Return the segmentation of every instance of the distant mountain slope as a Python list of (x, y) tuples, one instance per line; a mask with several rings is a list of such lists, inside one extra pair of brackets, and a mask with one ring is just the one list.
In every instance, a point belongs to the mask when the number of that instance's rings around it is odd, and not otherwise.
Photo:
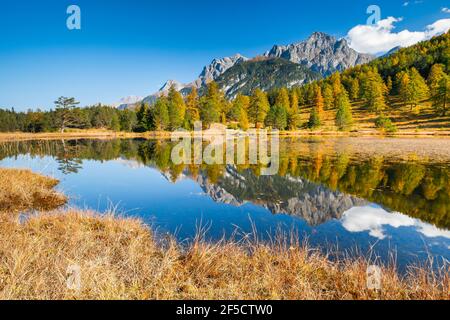
[(156, 102), (158, 98), (164, 95), (167, 95), (169, 91), (172, 86), (178, 91), (179, 91), (183, 90), (186, 86), (175, 80), (169, 80), (161, 87), (159, 91), (155, 93), (144, 98), (141, 102), (146, 103), (150, 105), (152, 105)]
[(189, 85), (198, 88), (207, 84), (208, 82), (216, 80), (219, 77), (229, 69), (239, 63), (247, 61), (249, 59), (239, 54), (234, 55), (236, 56), (221, 58), (223, 59), (214, 59), (209, 65), (205, 66), (203, 70), (197, 79)]
[(274, 88), (285, 87), (290, 87), (310, 82), (321, 78), (321, 75), (310, 70), (307, 67), (278, 58), (264, 60), (255, 59), (237, 64), (229, 69), (215, 80), (219, 86), (225, 93), (228, 98), (234, 98), (239, 93), (249, 95), (257, 88), (264, 90), (270, 90)]
[[(450, 30), (446, 33), (435, 37), (429, 40), (421, 42), (409, 47), (403, 48), (394, 48), (390, 54), (381, 57), (369, 63), (369, 65), (376, 67), (379, 72), (385, 80), (389, 75), (393, 80), (399, 72), (407, 70), (413, 67), (419, 71), (423, 77), (427, 78), (432, 66), (435, 64), (443, 64), (447, 73), (450, 73)], [(349, 69), (348, 72), (353, 72), (353, 69)]]
[[(174, 86), (176, 90), (180, 92), (184, 95), (188, 94), (193, 88), (199, 89), (206, 86), (210, 81), (214, 81), (229, 69), (239, 63), (247, 61), (249, 59), (239, 54), (237, 54), (231, 57), (227, 57), (220, 59), (214, 59), (211, 63), (204, 67), (198, 78), (194, 81), (187, 84), (183, 84), (175, 80), (169, 80), (156, 92), (144, 98), (139, 101), (135, 101), (129, 104), (128, 107), (133, 107), (137, 103), (146, 103), (152, 106), (157, 100), (157, 99), (163, 95), (167, 94), (171, 86)], [(127, 107), (127, 105), (121, 105), (121, 108)]]
[(320, 32), (315, 32), (305, 41), (285, 46), (276, 45), (269, 51), (265, 53), (265, 57), (274, 57), (281, 58), (303, 65), (316, 72), (320, 73), (325, 76), (333, 73), (337, 71), (342, 71), (351, 67), (369, 62), (375, 58), (374, 56), (358, 53), (350, 47), (345, 39), (338, 40), (334, 37)]
[(339, 40), (325, 33), (315, 32), (305, 41), (285, 46), (275, 46), (264, 54), (265, 60), (255, 59), (251, 60), (239, 54), (229, 57), (214, 60), (204, 68), (196, 80), (185, 85), (173, 80), (168, 81), (159, 91), (146, 97), (143, 102), (153, 104), (157, 98), (166, 93), (171, 84), (179, 91), (186, 95), (193, 87), (200, 89), (206, 86), (209, 81), (217, 81), (226, 92), (228, 97), (233, 97), (239, 92), (249, 94), (254, 88), (269, 89), (282, 86), (291, 86), (306, 83), (318, 79), (319, 75), (326, 76), (338, 71), (342, 71), (348, 68), (371, 61), (375, 57), (365, 54), (361, 54), (350, 48), (344, 39)]
[(124, 110), (128, 108), (128, 106), (136, 103), (143, 100), (143, 97), (135, 96), (130, 96), (123, 98), (117, 103), (113, 106), (120, 110)]

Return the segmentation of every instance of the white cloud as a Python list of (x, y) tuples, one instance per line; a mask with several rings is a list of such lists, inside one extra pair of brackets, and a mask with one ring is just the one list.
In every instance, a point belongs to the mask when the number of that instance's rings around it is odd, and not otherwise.
[(406, 7), (409, 5), (409, 2), (407, 1), (403, 3), (403, 6)]
[(447, 7), (443, 8), (442, 7), (442, 12), (446, 13), (450, 13), (450, 8), (445, 8)]
[(407, 227), (413, 227), (421, 234), (429, 238), (433, 238), (442, 237), (450, 239), (450, 231), (443, 230), (429, 224), (427, 224), (417, 219), (414, 219), (399, 213), (389, 213), (381, 208), (369, 207), (355, 207), (345, 212), (341, 221), (344, 228), (351, 232), (363, 232), (368, 231), (371, 236), (381, 240), (386, 238), (385, 226), (390, 226), (394, 228)]
[(426, 27), (426, 38), (430, 38), (436, 35), (438, 35), (447, 32), (450, 28), (450, 19), (441, 19), (430, 25)]
[(407, 47), (417, 43), (418, 42), (432, 38), (432, 37), (448, 31), (450, 28), (450, 19), (441, 19), (426, 27), (424, 31), (410, 31), (406, 29), (399, 32), (394, 32), (395, 24), (402, 21), (402, 18), (388, 17), (388, 18), (381, 20), (375, 25), (357, 25), (348, 32), (347, 39), (351, 47), (357, 51), (362, 53), (379, 54), (384, 53), (396, 47)]

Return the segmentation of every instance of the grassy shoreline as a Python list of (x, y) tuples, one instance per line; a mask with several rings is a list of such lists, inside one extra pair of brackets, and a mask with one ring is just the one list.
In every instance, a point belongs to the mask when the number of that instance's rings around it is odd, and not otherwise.
[[(256, 241), (209, 243), (198, 239), (188, 246), (181, 246), (172, 239), (156, 239), (150, 228), (138, 220), (122, 218), (111, 214), (101, 215), (96, 213), (71, 209), (33, 214), (23, 221), (17, 217), (18, 210), (43, 208), (38, 199), (46, 198), (46, 209), (59, 207), (66, 198), (52, 190), (57, 181), (26, 171), (0, 169), (0, 176), (9, 175), (8, 183), (22, 186), (13, 197), (9, 197), (11, 190), (0, 188), (0, 285), (0, 299), (245, 299), (334, 300), (355, 299), (359, 300), (382, 299), (450, 299), (450, 270), (448, 266), (437, 272), (426, 267), (411, 267), (405, 277), (399, 277), (394, 266), (382, 267), (382, 289), (379, 293), (368, 290), (366, 283), (366, 271), (371, 262), (364, 258), (345, 258), (332, 262), (327, 255), (310, 248), (306, 244), (288, 245), (283, 236), (269, 244)], [(74, 265), (79, 266), (81, 273), (81, 287), (78, 291), (69, 289), (66, 284), (67, 268)], [(43, 193), (52, 197), (42, 197)], [(31, 183), (24, 184), (24, 179)]]
[[(154, 131), (141, 133), (125, 132), (117, 132), (105, 130), (77, 130), (63, 133), (59, 132), (39, 133), (12, 132), (8, 133), (0, 132), (0, 141), (25, 140), (44, 140), (67, 139), (103, 139), (126, 138), (141, 138), (146, 139), (163, 138), (167, 139), (171, 138), (171, 132), (163, 131)], [(450, 137), (450, 131), (443, 131), (425, 130), (413, 131), (405, 130), (390, 134), (375, 130), (364, 130), (347, 132), (319, 130), (314, 131), (308, 130), (298, 130), (294, 131), (284, 131), (280, 132), (280, 136), (285, 137), (307, 137), (312, 136), (321, 137), (319, 136), (328, 137), (407, 137)]]

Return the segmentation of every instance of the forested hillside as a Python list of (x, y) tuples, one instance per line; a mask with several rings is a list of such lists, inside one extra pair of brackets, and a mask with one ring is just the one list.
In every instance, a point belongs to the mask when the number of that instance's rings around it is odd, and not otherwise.
[[(225, 124), (232, 128), (269, 127), (282, 130), (296, 130), (301, 129), (335, 131), (361, 131), (378, 129), (386, 132), (432, 130), (450, 130), (449, 106), (450, 86), (449, 70), (450, 54), (450, 32), (408, 48), (404, 48), (386, 57), (377, 59), (365, 65), (355, 67), (305, 85), (294, 85), (285, 81), (297, 74), (300, 82), (305, 79), (314, 80), (317, 75), (286, 60), (278, 59), (266, 59), (244, 62), (230, 69), (217, 82), (210, 82), (205, 90), (201, 90), (199, 94), (195, 89), (184, 97), (173, 87), (152, 106), (145, 104), (138, 106), (135, 111), (120, 111), (103, 105), (80, 109), (74, 99), (60, 98), (55, 105), (55, 111), (48, 112), (34, 111), (19, 113), (12, 111), (0, 111), (0, 131), (25, 131), (34, 132), (63, 130), (67, 128), (104, 128), (127, 131), (174, 130), (179, 128), (192, 129), (195, 121), (201, 120), (205, 127), (218, 122)], [(263, 78), (265, 82), (253, 83), (255, 78)], [(264, 92), (267, 86), (279, 88)], [(225, 87), (227, 92), (223, 92), (219, 87)]]
[(216, 80), (219, 86), (228, 98), (234, 98), (239, 93), (247, 95), (251, 95), (257, 87), (265, 91), (272, 89), (270, 88), (291, 87), (301, 85), (322, 78), (320, 74), (312, 71), (306, 67), (280, 58), (259, 58), (244, 62), (234, 66), (228, 70)]

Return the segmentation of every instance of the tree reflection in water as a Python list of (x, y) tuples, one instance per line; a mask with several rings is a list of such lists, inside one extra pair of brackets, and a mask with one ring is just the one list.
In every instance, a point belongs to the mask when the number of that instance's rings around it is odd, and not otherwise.
[(126, 140), (79, 140), (8, 142), (0, 142), (0, 159), (26, 154), (32, 157), (53, 156), (59, 164), (59, 170), (64, 174), (74, 174), (81, 170), (85, 160), (107, 161), (117, 159), (132, 160), (144, 165), (158, 169), (174, 183), (182, 176), (186, 176), (198, 182), (215, 200), (237, 205), (248, 202), (264, 206), (274, 213), (283, 213), (302, 216), (311, 224), (319, 224), (334, 218), (340, 218), (343, 212), (356, 205), (375, 203), (390, 211), (396, 211), (446, 229), (450, 229), (450, 166), (446, 163), (421, 160), (413, 157), (402, 161), (394, 160), (382, 155), (376, 155), (363, 159), (352, 152), (342, 151), (337, 152), (320, 142), (306, 140), (298, 147), (293, 148), (290, 140), (281, 142), (280, 170), (277, 176), (259, 176), (262, 166), (246, 164), (233, 166), (219, 165), (174, 165), (171, 161), (172, 144), (168, 141), (135, 139)]

